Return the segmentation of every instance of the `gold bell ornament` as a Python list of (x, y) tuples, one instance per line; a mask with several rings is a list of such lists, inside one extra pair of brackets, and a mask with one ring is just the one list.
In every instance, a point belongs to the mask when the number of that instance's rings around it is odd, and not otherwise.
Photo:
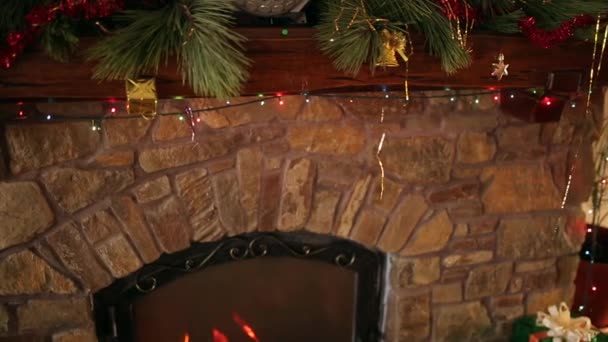
[(127, 106), (127, 110), (129, 114), (134, 114), (141, 115), (145, 118), (151, 119), (157, 114), (157, 94), (155, 84), (155, 78), (141, 78), (133, 80), (131, 79), (126, 80)]
[(375, 66), (386, 67), (398, 67), (399, 65), (397, 58), (397, 55), (401, 56), (404, 62), (408, 62), (408, 57), (406, 54), (406, 48), (407, 44), (405, 35), (401, 32), (397, 31), (390, 31), (386, 29), (381, 31), (382, 47), (379, 58)]

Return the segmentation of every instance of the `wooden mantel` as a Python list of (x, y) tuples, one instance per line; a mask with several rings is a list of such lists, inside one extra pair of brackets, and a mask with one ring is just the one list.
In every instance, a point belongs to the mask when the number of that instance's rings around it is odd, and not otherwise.
[[(473, 53), (473, 65), (469, 68), (449, 77), (441, 71), (439, 61), (425, 53), (424, 39), (414, 37), (415, 46), (409, 67), (409, 82), (412, 87), (444, 87), (461, 88), (506, 87), (516, 88), (545, 86), (550, 73), (557, 75), (565, 73), (583, 75), (590, 65), (591, 57), (591, 44), (571, 42), (552, 49), (543, 49), (532, 46), (526, 38), (507, 36), (475, 35), (471, 37)], [(253, 61), (250, 79), (244, 86), (243, 94), (300, 93), (305, 90), (311, 92), (383, 85), (402, 87), (405, 73), (403, 67), (377, 71), (373, 77), (365, 66), (357, 77), (350, 77), (336, 70), (329, 59), (320, 52), (313, 28), (290, 28), (288, 36), (282, 36), (280, 28), (238, 28), (239, 32), (248, 38), (246, 45), (247, 54)], [(100, 99), (125, 97), (124, 81), (102, 82), (91, 80), (92, 65), (85, 62), (81, 56), (75, 56), (69, 65), (53, 61), (40, 51), (33, 51), (22, 55), (10, 70), (0, 70), (0, 101), (52, 98), (61, 99)], [(159, 98), (194, 95), (188, 87), (184, 86), (174, 65), (160, 70), (157, 80)], [(499, 52), (504, 53), (509, 66), (509, 75), (499, 82), (490, 75), (491, 66)], [(94, 43), (93, 39), (82, 39), (80, 51)]]

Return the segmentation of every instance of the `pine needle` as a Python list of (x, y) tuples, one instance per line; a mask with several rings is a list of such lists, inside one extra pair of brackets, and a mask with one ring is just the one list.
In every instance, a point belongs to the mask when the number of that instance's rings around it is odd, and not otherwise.
[(118, 18), (128, 24), (90, 49), (88, 53), (89, 59), (97, 61), (93, 78), (105, 80), (118, 80), (156, 74), (162, 63), (166, 65), (170, 57), (176, 57), (183, 81), (188, 83), (197, 95), (224, 98), (238, 95), (241, 85), (247, 78), (246, 69), (249, 62), (242, 52), (241, 44), (245, 39), (231, 30), (233, 5), (231, 1), (215, 0), (188, 0), (173, 2), (160, 9), (152, 11), (139, 10), (123, 12)]

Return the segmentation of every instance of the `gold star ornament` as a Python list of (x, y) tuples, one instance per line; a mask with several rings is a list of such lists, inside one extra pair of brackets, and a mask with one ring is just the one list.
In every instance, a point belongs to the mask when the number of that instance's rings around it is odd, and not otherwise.
[(496, 77), (499, 82), (504, 76), (508, 76), (508, 70), (509, 64), (504, 64), (505, 57), (503, 53), (500, 53), (498, 57), (498, 63), (494, 63), (492, 64), (494, 71), (490, 74), (495, 77)]

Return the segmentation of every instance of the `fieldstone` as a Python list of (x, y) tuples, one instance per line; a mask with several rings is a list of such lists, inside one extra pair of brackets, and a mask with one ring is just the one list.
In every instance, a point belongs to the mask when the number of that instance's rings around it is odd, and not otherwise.
[(438, 251), (444, 248), (451, 236), (453, 229), (453, 225), (448, 216), (446, 211), (443, 211), (433, 217), (416, 230), (416, 232), (401, 252), (401, 255), (408, 256), (416, 255)]
[(133, 182), (134, 178), (133, 172), (130, 170), (110, 171), (112, 170), (83, 170), (72, 168), (55, 168), (47, 171), (42, 174), (42, 180), (53, 198), (64, 211), (72, 213), (123, 189)]
[(548, 307), (564, 302), (571, 305), (575, 288), (573, 284), (572, 285), (539, 292), (532, 292), (527, 296), (526, 307), (526, 315), (532, 315), (540, 311), (547, 312)]
[(439, 257), (430, 257), (426, 258), (421, 258), (400, 260), (398, 263), (400, 271), (399, 272), (399, 287), (404, 288), (421, 285), (427, 285), (438, 281), (440, 277), (440, 264)]
[(480, 236), (475, 238), (477, 243), (477, 248), (482, 249), (488, 249), (495, 250), (496, 242), (496, 236), (494, 235), (483, 235), (485, 236)]
[(464, 266), (482, 263), (489, 261), (493, 259), (493, 251), (474, 251), (470, 252), (461, 254), (454, 254), (444, 257), (442, 264), (446, 267)]
[(157, 246), (151, 233), (146, 225), (143, 214), (132, 199), (128, 197), (119, 197), (114, 200), (112, 204), (112, 210), (122, 222), (126, 233), (130, 238), (144, 263), (149, 263), (157, 259), (161, 253)]
[(262, 182), (260, 204), (260, 230), (265, 231), (271, 231), (275, 229), (279, 211), (282, 185), (281, 182), (281, 174), (278, 172), (271, 172), (262, 176)]
[(360, 178), (362, 173), (362, 166), (355, 163), (339, 161), (339, 160), (330, 159), (328, 160), (320, 160), (318, 163), (318, 182), (321, 184), (332, 187), (347, 187)]
[(452, 168), (452, 177), (456, 179), (467, 179), (478, 178), (481, 174), (483, 170), (482, 168), (478, 167), (474, 167), (458, 165)]
[(8, 310), (2, 305), (0, 305), (0, 333), (4, 333), (8, 332), (9, 314)]
[(189, 123), (185, 120), (180, 120), (179, 116), (172, 115), (168, 116), (163, 115), (158, 118), (158, 123), (153, 133), (153, 137), (154, 141), (165, 141), (188, 137), (191, 137), (192, 132)]
[(210, 174), (214, 174), (233, 169), (235, 167), (235, 163), (236, 161), (234, 157), (229, 157), (225, 158), (219, 159), (206, 163), (205, 167)]
[(109, 120), (104, 120), (103, 125), (103, 130), (106, 136), (108, 145), (112, 147), (121, 145), (134, 144), (140, 141), (145, 135), (152, 121), (142, 118), (127, 118), (129, 119)]
[(492, 160), (496, 152), (496, 145), (493, 139), (485, 132), (466, 132), (461, 134), (457, 142), (456, 149), (457, 149), (456, 160), (459, 163), (479, 163)]
[[(222, 112), (218, 111), (208, 111), (200, 114), (200, 118), (203, 123), (209, 127), (213, 129), (219, 129), (229, 127), (231, 124), (226, 116)], [(244, 113), (237, 122), (242, 122), (247, 121), (242, 117), (246, 115)]]
[(314, 193), (312, 210), (310, 218), (306, 226), (308, 230), (321, 234), (329, 234), (333, 227), (335, 212), (341, 196), (340, 192), (328, 190), (319, 190)]
[(480, 185), (476, 182), (469, 182), (450, 186), (446, 188), (436, 190), (430, 193), (429, 200), (431, 204), (437, 204), (452, 201), (473, 200), (478, 198)]
[(202, 169), (196, 169), (176, 175), (175, 182), (178, 195), (185, 206), (189, 216), (189, 220), (194, 230), (194, 240), (198, 241), (211, 235), (215, 235), (218, 231), (222, 231), (219, 222), (217, 209), (214, 203), (214, 196), (210, 178), (206, 170)]
[(557, 190), (554, 185), (551, 172), (548, 166), (543, 163), (535, 163), (533, 164), (517, 164), (505, 165), (498, 167), (491, 167), (484, 170), (481, 176), (482, 181), (485, 185), (485, 191), (482, 196), (482, 200), (487, 213), (495, 214), (506, 213), (517, 213), (540, 210), (554, 209), (559, 208), (560, 199)]
[(83, 232), (88, 241), (94, 244), (109, 237), (120, 229), (120, 225), (116, 219), (109, 210), (101, 210), (86, 218), (81, 223)]
[(557, 227), (557, 217), (545, 216), (535, 216), (537, 217), (519, 218), (510, 218), (502, 220), (497, 232), (497, 256), (512, 259), (534, 259), (543, 258), (572, 253), (578, 251), (578, 246), (573, 245), (565, 236), (561, 231), (556, 237), (555, 231), (556, 227), (563, 232), (563, 227)]
[(555, 264), (556, 260), (552, 258), (552, 259), (529, 261), (516, 262), (515, 273), (535, 272), (552, 268), (555, 268)]
[(238, 234), (246, 231), (247, 223), (247, 215), (241, 203), (241, 196), (239, 188), (237, 176), (234, 172), (227, 172), (214, 176), (212, 179), (212, 184), (215, 195), (215, 202), (217, 206), (220, 221), (225, 229), (232, 234)]
[(62, 226), (47, 237), (47, 241), (55, 253), (67, 268), (80, 278), (88, 289), (96, 290), (104, 287), (109, 284), (112, 280), (110, 276), (97, 261), (93, 253), (76, 227), (75, 222), (70, 222)]
[(555, 286), (557, 278), (557, 273), (554, 267), (553, 269), (538, 271), (526, 274), (521, 278), (523, 278), (522, 291), (527, 292), (552, 288)]
[(492, 298), (491, 299), (491, 306), (496, 308), (497, 307), (509, 307), (521, 305), (523, 304), (523, 299), (524, 295), (522, 294), (510, 294), (508, 295), (496, 296)]
[(27, 295), (43, 293), (49, 293), (66, 294), (76, 292), (76, 288), (73, 282), (49, 266), (48, 263), (28, 250), (25, 250), (18, 253), (9, 255), (5, 259), (0, 261), (0, 279), (4, 279), (0, 284), (0, 296), (19, 295)]
[(484, 103), (488, 103), (493, 106), (496, 105), (492, 98), (488, 100), (492, 102), (484, 101), (484, 97), (480, 97), (480, 104), (475, 104), (476, 108), (467, 112), (454, 112), (444, 116), (442, 124), (442, 130), (447, 132), (464, 131), (491, 131), (497, 127), (499, 123), (501, 115), (496, 111), (484, 112), (481, 107), (484, 107)]
[(72, 122), (68, 123), (35, 124), (31, 125), (8, 125), (6, 131), (6, 139), (10, 156), (10, 166), (13, 173), (17, 174), (55, 164), (61, 162), (82, 157), (94, 152), (100, 144), (100, 135), (91, 130), (88, 122)]
[(454, 232), (454, 237), (463, 237), (467, 235), (468, 233), (468, 228), (466, 224), (457, 224), (455, 229)]
[(153, 201), (168, 196), (171, 192), (171, 187), (167, 176), (163, 176), (142, 184), (136, 187), (133, 192), (134, 192), (135, 197), (139, 203), (145, 203)]
[(144, 171), (150, 173), (170, 168), (182, 166), (228, 155), (238, 147), (256, 142), (260, 142), (275, 139), (283, 134), (283, 128), (269, 125), (262, 128), (255, 128), (234, 132), (219, 134), (206, 134), (194, 142), (171, 146), (158, 146), (143, 150), (139, 155), (139, 163)]
[(308, 218), (311, 208), (314, 173), (314, 166), (309, 159), (296, 159), (290, 161), (285, 172), (281, 197), (278, 222), (276, 227), (280, 230), (289, 231), (295, 230), (303, 226)]
[(91, 330), (74, 329), (72, 330), (66, 331), (53, 334), (52, 338), (52, 342), (98, 342), (95, 332)]
[(386, 216), (375, 209), (365, 208), (359, 215), (356, 223), (350, 234), (350, 239), (366, 246), (374, 246), (384, 226), (386, 220)]
[(347, 238), (349, 235), (352, 228), (355, 217), (362, 204), (368, 189), (371, 179), (371, 175), (367, 175), (360, 179), (355, 183), (350, 197), (339, 219), (336, 234), (341, 237)]
[(462, 238), (458, 239), (455, 239), (451, 241), (448, 247), (449, 252), (460, 253), (465, 253), (469, 252), (478, 248), (476, 239), (472, 238)]
[(436, 311), (436, 316), (434, 330), (434, 337), (433, 341), (444, 341), (448, 342), (455, 341), (466, 341), (487, 340), (488, 336), (492, 333), (492, 323), (484, 306), (479, 302), (471, 302), (438, 307)]
[(168, 253), (172, 253), (181, 250), (186, 249), (189, 245), (191, 234), (191, 229), (176, 199), (172, 196), (164, 200), (156, 206), (148, 208), (144, 212), (147, 220), (163, 251)]
[(420, 195), (416, 194), (412, 194), (402, 199), (393, 213), (377, 246), (382, 250), (391, 253), (396, 253), (403, 247), (408, 240), (414, 229), (427, 210), (428, 206), (424, 198)]
[(134, 161), (134, 151), (107, 151), (99, 154), (95, 156), (93, 161), (95, 165), (103, 167), (111, 167), (128, 166), (133, 165)]
[(411, 137), (407, 138), (395, 138), (387, 139), (381, 154), (382, 159), (387, 173), (393, 174), (401, 180), (406, 182), (426, 184), (431, 183), (441, 183), (446, 182), (450, 179), (451, 168), (453, 157), (453, 143), (440, 137)]
[(448, 283), (456, 281), (465, 281), (468, 276), (469, 272), (470, 271), (466, 268), (444, 268), (442, 271), (441, 282), (444, 283)]
[[(379, 208), (389, 212), (393, 209), (397, 202), (401, 193), (402, 189), (400, 185), (396, 183), (385, 177), (383, 183), (381, 177), (376, 177), (373, 182), (374, 186), (372, 192), (372, 204)], [(382, 193), (382, 185), (384, 188), (384, 192)], [(380, 195), (382, 194), (382, 198)]]
[(418, 295), (400, 298), (398, 304), (400, 328), (399, 330), (402, 338), (407, 341), (421, 341), (426, 339), (430, 333), (430, 324), (431, 312), (430, 297), (428, 293)]
[(437, 113), (425, 113), (424, 115), (420, 115), (416, 113), (412, 113), (411, 115), (406, 115), (403, 119), (403, 127), (409, 131), (414, 132), (427, 132), (435, 130), (439, 130), (441, 127), (441, 115)]
[(462, 301), (462, 283), (450, 283), (448, 284), (442, 284), (434, 285), (432, 289), (432, 299), (433, 303), (449, 303), (458, 302)]
[(87, 298), (71, 298), (73, 299), (49, 300), (31, 300), (17, 308), (18, 328), (19, 332), (35, 331), (40, 332), (47, 331), (59, 328), (67, 324), (76, 326), (79, 325), (91, 325), (91, 314)]
[(560, 257), (557, 261), (558, 277), (557, 281), (558, 285), (563, 286), (569, 286), (573, 284), (576, 277), (580, 259), (579, 255), (572, 255), (568, 256)]
[(261, 188), (261, 179), (263, 168), (263, 154), (260, 148), (256, 146), (238, 150), (236, 164), (241, 194), (241, 202), (247, 218), (247, 231), (254, 231), (258, 225), (258, 214), (259, 200)]
[(469, 223), (469, 235), (481, 235), (490, 233), (494, 232), (498, 224), (498, 220), (494, 219), (485, 219), (483, 220)]
[(481, 203), (477, 201), (467, 200), (469, 201), (464, 201), (454, 202), (454, 205), (448, 208), (449, 215), (455, 222), (459, 223), (468, 222), (477, 217), (483, 214), (483, 207)]
[(130, 244), (122, 234), (118, 234), (104, 241), (96, 246), (97, 253), (115, 278), (121, 278), (126, 276), (142, 267), (142, 263), (138, 257)]
[(42, 194), (38, 185), (33, 182), (18, 182), (12, 183), (0, 182), (0, 250), (31, 240), (36, 235), (43, 232), (50, 227), (54, 220), (54, 216), (46, 200)]
[(499, 148), (503, 149), (512, 150), (528, 149), (536, 146), (539, 144), (541, 124), (529, 124), (521, 126), (504, 126), (499, 128), (496, 134), (498, 141)]
[(468, 299), (475, 299), (504, 293), (506, 290), (511, 278), (513, 266), (511, 262), (504, 262), (504, 263), (480, 266), (472, 270), (465, 285), (465, 297)]
[(366, 143), (366, 137), (364, 127), (356, 125), (329, 125), (325, 124), (318, 126), (293, 126), (288, 128), (287, 138), (292, 149), (297, 150), (315, 153), (339, 155), (352, 155), (362, 151)]
[(309, 102), (303, 107), (301, 112), (298, 117), (299, 120), (318, 122), (335, 120), (339, 120), (343, 115), (343, 111), (341, 107), (334, 101), (330, 99), (321, 97), (317, 97), (313, 99), (309, 99)]

